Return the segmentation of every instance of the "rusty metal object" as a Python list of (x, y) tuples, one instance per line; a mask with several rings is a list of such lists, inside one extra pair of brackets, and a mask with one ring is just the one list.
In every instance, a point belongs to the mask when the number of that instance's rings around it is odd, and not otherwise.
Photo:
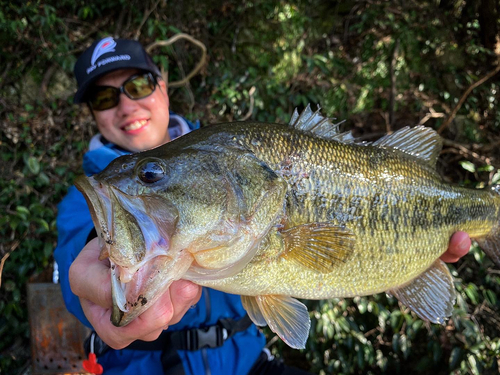
[(84, 340), (88, 335), (90, 330), (84, 326), (71, 314), (67, 311), (63, 301), (60, 285), (51, 283), (28, 283), (28, 306), (31, 335), (31, 346), (33, 370), (33, 375), (62, 374), (74, 374), (87, 373), (83, 369), (82, 362), (85, 358), (83, 347)]

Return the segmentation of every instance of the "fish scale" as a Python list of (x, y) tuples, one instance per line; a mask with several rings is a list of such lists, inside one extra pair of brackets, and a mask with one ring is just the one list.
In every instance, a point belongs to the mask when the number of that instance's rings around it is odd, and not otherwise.
[[(247, 123), (240, 129), (233, 127), (232, 132), (242, 132), (237, 141), (250, 150), (279, 174), (283, 160), (296, 160), (288, 170), (292, 172), (283, 176), (289, 183), (286, 208), (286, 228), (317, 221), (328, 221), (351, 228), (356, 236), (364, 239), (355, 245), (350, 262), (337, 264), (332, 272), (326, 275), (303, 269), (294, 263), (284, 261), (280, 263), (252, 262), (240, 273), (232, 277), (203, 284), (228, 292), (240, 294), (280, 294), (309, 299), (319, 299), (335, 297), (349, 297), (383, 292), (412, 279), (430, 266), (447, 248), (450, 236), (458, 230), (467, 231), (472, 238), (488, 234), (498, 219), (498, 197), (490, 191), (463, 189), (442, 183), (436, 172), (422, 163), (397, 151), (328, 141), (288, 129), (278, 128), (266, 137), (261, 132), (262, 124)], [(256, 138), (260, 140), (259, 147), (253, 145)], [(317, 204), (320, 199), (327, 200), (326, 204)], [(311, 289), (311, 284), (323, 286)], [(457, 206), (462, 212), (455, 212)], [(277, 284), (271, 280), (281, 280)]]
[(391, 293), (424, 320), (442, 324), (452, 313), (455, 297), (453, 278), (439, 257), (447, 249), (450, 236), (458, 230), (467, 232), (500, 267), (500, 196), (498, 187), (482, 190), (468, 189), (444, 183), (434, 169), (442, 144), (441, 138), (433, 130), (421, 126), (401, 129), (372, 143), (357, 143), (349, 133), (339, 133), (336, 125), (308, 107), (299, 115), (295, 112), (289, 125), (244, 122), (214, 125), (191, 133), (159, 148), (118, 158), (97, 176), (79, 178), (75, 183), (87, 199), (95, 226), (103, 240), (101, 259), (109, 257), (112, 265), (113, 324), (120, 326), (128, 324), (154, 303), (173, 281), (180, 278), (241, 296), (243, 305), (252, 320), (259, 325), (268, 324), (290, 347), (303, 348), (307, 339), (310, 321), (306, 306), (294, 298), (313, 299), (362, 296), (382, 292)]

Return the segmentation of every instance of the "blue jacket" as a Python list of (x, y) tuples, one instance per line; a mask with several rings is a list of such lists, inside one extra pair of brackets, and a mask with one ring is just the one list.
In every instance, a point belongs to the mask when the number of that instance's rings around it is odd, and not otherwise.
[[(58, 206), (57, 226), (58, 230), (58, 243), (54, 255), (59, 267), (60, 279), (63, 296), (68, 310), (87, 326), (91, 327), (82, 310), (78, 297), (71, 292), (68, 276), (69, 267), (86, 243), (87, 237), (94, 226), (84, 197), (75, 187), (71, 186), (66, 196)], [(206, 348), (196, 351), (178, 350), (186, 373), (196, 375), (209, 373), (214, 374), (246, 374), (259, 356), (265, 344), (265, 338), (256, 327), (253, 325), (245, 331), (237, 333), (218, 348)], [(214, 325), (221, 318), (241, 319), (246, 313), (242, 306), (239, 296), (227, 294), (204, 287), (202, 297), (193, 309), (189, 310), (178, 324), (170, 326), (168, 330), (179, 330)], [(161, 351), (140, 351), (123, 349), (125, 350), (110, 350), (97, 359), (103, 367), (105, 374), (143, 374), (154, 375), (163, 373), (160, 359)], [(84, 156), (83, 164), (84, 172), (89, 176), (101, 171), (115, 158), (126, 153), (112, 144), (105, 144), (87, 152)], [(170, 131), (172, 139), (186, 131), (179, 127), (179, 122), (186, 124), (179, 116), (171, 115)], [(199, 126), (187, 123), (191, 129)]]

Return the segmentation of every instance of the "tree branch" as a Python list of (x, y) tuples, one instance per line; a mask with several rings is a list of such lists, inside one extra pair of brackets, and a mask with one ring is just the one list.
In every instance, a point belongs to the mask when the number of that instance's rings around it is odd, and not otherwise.
[(157, 0), (150, 10), (146, 10), (144, 14), (143, 18), (135, 34), (134, 39), (137, 41), (141, 33), (141, 30), (147, 20), (151, 14), (157, 7), (160, 1), (161, 0)]
[(483, 156), (475, 152), (470, 150), (462, 144), (452, 141), (448, 139), (443, 139), (443, 144), (457, 150), (456, 152), (468, 158), (471, 158), (476, 160), (487, 165), (491, 165), (498, 169), (499, 166), (495, 161), (488, 157)]
[(390, 94), (389, 113), (389, 124), (391, 129), (386, 129), (389, 131), (391, 130), (394, 123), (394, 116), (395, 98), (397, 94), (396, 87), (396, 76), (395, 72), (400, 43), (399, 38), (396, 39), (394, 48), (392, 56), (390, 63), (390, 70), (391, 90)]
[(20, 240), (18, 240), (11, 246), (10, 250), (6, 253), (4, 255), (0, 261), (0, 288), (2, 283), (2, 282), (1, 278), (5, 262), (10, 255), (19, 245), (20, 244)]
[(471, 85), (469, 87), (464, 93), (455, 107), (452, 111), (450, 115), (440, 127), (437, 131), (439, 135), (448, 127), (455, 117), (458, 111), (461, 107), (469, 95), (472, 91), (474, 89), (495, 75), (500, 71), (500, 62), (495, 69)]
[(194, 38), (187, 34), (181, 33), (175, 35), (167, 40), (154, 42), (148, 46), (147, 46), (146, 50), (149, 54), (152, 49), (160, 46), (163, 47), (170, 45), (180, 39), (186, 39), (200, 48), (202, 52), (202, 55), (198, 63), (188, 75), (181, 80), (169, 83), (169, 87), (173, 88), (182, 86), (186, 84), (194, 75), (198, 73), (205, 63), (206, 59), (207, 50), (205, 45), (200, 41)]

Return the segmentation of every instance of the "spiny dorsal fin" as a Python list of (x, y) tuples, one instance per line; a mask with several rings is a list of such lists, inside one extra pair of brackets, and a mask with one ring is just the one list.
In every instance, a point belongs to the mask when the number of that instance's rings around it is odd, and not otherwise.
[(396, 149), (420, 159), (426, 162), (433, 167), (435, 167), (437, 159), (442, 148), (442, 138), (431, 128), (423, 126), (417, 126), (413, 128), (405, 127), (391, 134), (387, 135), (372, 143), (371, 146)]
[(352, 231), (345, 227), (336, 225), (326, 222), (314, 222), (293, 227), (282, 232), (285, 244), (285, 250), (283, 257), (294, 261), (303, 266), (321, 273), (328, 273), (333, 272), (338, 263), (345, 262), (352, 253), (355, 243), (355, 237)]
[(277, 334), (286, 344), (293, 348), (300, 349), (304, 349), (308, 337), (311, 324), (307, 308), (303, 303), (289, 296), (271, 295), (263, 295), (259, 296), (241, 296), (243, 306), (255, 324), (261, 326), (267, 324), (271, 330)]
[[(319, 138), (330, 140), (334, 139), (340, 142), (343, 137), (340, 137), (339, 128), (340, 123), (334, 124), (332, 123), (331, 118), (323, 117), (320, 111), (321, 109), (318, 105), (318, 108), (314, 113), (310, 107), (309, 103), (299, 116), (297, 109), (295, 109), (290, 121), (289, 125), (297, 130), (310, 133)], [(348, 139), (344, 134), (344, 138)]]

